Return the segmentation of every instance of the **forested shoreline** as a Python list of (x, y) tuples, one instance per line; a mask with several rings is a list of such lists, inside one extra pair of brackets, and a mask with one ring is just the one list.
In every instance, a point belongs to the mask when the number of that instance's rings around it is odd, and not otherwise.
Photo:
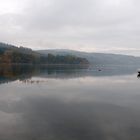
[(21, 46), (19, 47), (3, 43), (0, 43), (0, 64), (42, 64), (51, 65), (70, 64), (74, 65), (85, 64), (89, 64), (88, 60), (84, 58), (78, 57), (71, 55), (55, 55), (48, 53), (50, 54), (45, 55), (32, 50), (33, 49), (26, 48)]

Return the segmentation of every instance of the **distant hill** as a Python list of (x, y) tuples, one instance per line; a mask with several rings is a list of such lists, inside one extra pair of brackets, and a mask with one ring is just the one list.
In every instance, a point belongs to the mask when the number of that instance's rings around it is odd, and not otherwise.
[(16, 46), (3, 43), (0, 43), (0, 64), (45, 64), (49, 65), (53, 64), (58, 65), (68, 64), (77, 65), (89, 64), (88, 60), (84, 58), (75, 56), (73, 55), (68, 54), (66, 55), (53, 54), (49, 53), (48, 54), (44, 54), (34, 51), (31, 49), (23, 47), (18, 47)]
[(54, 54), (65, 55), (75, 55), (79, 57), (83, 57), (87, 59), (90, 63), (90, 64), (99, 65), (140, 65), (140, 57), (136, 57), (127, 55), (113, 54), (97, 53), (90, 53), (77, 51), (69, 50), (58, 49), (54, 50), (42, 50), (36, 51), (42, 54), (46, 54), (50, 53), (56, 55)]
[(16, 46), (3, 43), (0, 43), (0, 64), (3, 63), (19, 63), (38, 64), (87, 64), (89, 63), (95, 65), (140, 65), (140, 57), (136, 57), (127, 55), (114, 54), (96, 53), (92, 53), (82, 52), (78, 51), (61, 49), (51, 50), (43, 50), (35, 51), (29, 48), (21, 47), (23, 46), (18, 47)]

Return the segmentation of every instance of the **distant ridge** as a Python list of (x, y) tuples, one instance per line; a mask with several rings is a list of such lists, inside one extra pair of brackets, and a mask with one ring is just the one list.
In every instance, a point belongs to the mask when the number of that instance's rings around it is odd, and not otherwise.
[(38, 50), (37, 52), (41, 53), (42, 54), (46, 54), (50, 53), (56, 55), (54, 54), (65, 55), (75, 55), (79, 57), (83, 57), (87, 59), (90, 63), (90, 64), (94, 64), (99, 65), (97, 64), (105, 65), (109, 65), (107, 64), (112, 65), (140, 65), (140, 57), (130, 56), (130, 55), (114, 54), (98, 53), (93, 53), (93, 52), (91, 53), (79, 51), (70, 50), (62, 49), (56, 49), (54, 50)]
[[(45, 50), (41, 50), (35, 51), (29, 48), (21, 47), (23, 46), (18, 47), (13, 45), (5, 44), (7, 43), (1, 43), (0, 41), (0, 63), (2, 63), (4, 59), (5, 63), (9, 62), (20, 63), (48, 63), (46, 64), (53, 63), (58, 64), (63, 63), (68, 64), (72, 63), (73, 65), (76, 61), (76, 64), (81, 63), (88, 63), (95, 65), (139, 65), (140, 67), (140, 57), (130, 56), (131, 55), (114, 54), (96, 53), (91, 53), (79, 51), (69, 50), (65, 49)], [(48, 56), (50, 57), (48, 60)], [(8, 54), (7, 55), (7, 56), (4, 55)], [(14, 58), (13, 56), (14, 53)], [(3, 55), (4, 57), (1, 56)], [(10, 57), (11, 54), (11, 59)], [(66, 56), (68, 57), (63, 57)], [(73, 56), (73, 61), (72, 59)], [(68, 61), (63, 61), (66, 60)], [(57, 59), (56, 57), (57, 55)], [(71, 59), (71, 61), (69, 60)], [(59, 59), (59, 63), (58, 61)], [(71, 55), (71, 58), (70, 57)]]

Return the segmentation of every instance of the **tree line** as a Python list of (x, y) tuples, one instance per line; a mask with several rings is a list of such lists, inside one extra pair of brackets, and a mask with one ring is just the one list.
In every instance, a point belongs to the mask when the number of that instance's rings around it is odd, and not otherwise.
[(22, 47), (23, 46), (19, 47), (3, 43), (0, 43), (0, 64), (4, 63), (9, 64), (41, 64), (89, 64), (88, 60), (84, 58), (78, 57), (71, 55), (60, 55), (46, 54), (48, 55), (41, 54), (28, 48)]

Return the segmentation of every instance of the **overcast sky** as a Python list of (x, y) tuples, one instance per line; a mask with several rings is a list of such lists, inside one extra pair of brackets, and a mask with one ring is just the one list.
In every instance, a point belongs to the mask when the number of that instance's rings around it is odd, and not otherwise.
[(29, 47), (33, 49), (72, 49), (76, 50), (94, 52), (117, 53), (129, 54), (136, 55), (140, 55), (140, 0), (0, 0), (0, 42), (2, 42)]

